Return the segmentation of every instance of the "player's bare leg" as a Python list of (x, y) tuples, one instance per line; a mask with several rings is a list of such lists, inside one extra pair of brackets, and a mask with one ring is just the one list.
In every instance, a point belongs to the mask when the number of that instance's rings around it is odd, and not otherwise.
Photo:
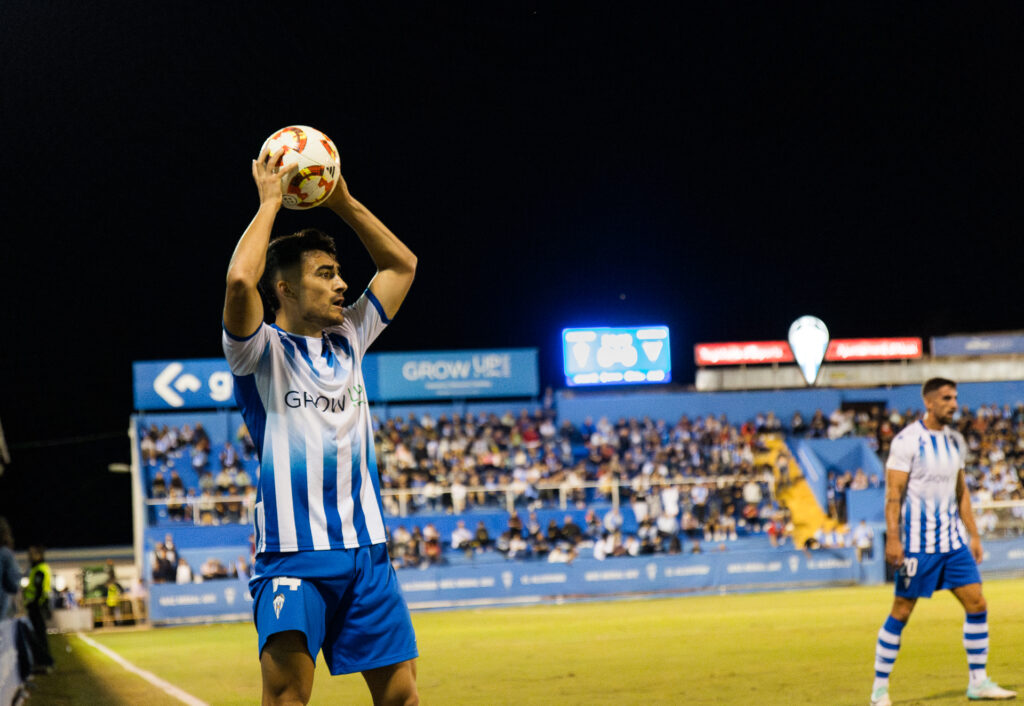
[(970, 676), (967, 691), (968, 698), (972, 700), (1000, 700), (1011, 699), (1016, 696), (1016, 692), (1002, 688), (988, 676), (986, 670), (989, 642), (987, 615), (987, 603), (983, 595), (981, 583), (972, 583), (952, 589), (953, 593), (965, 609), (964, 638), (964, 646), (966, 651)]
[(416, 660), (410, 660), (362, 672), (371, 693), (374, 706), (418, 706), (419, 700), (416, 684)]
[(260, 658), (263, 685), (262, 700), (263, 706), (287, 706), (304, 705), (309, 702), (313, 683), (314, 663), (309, 653), (305, 636), (301, 631), (292, 630), (274, 634), (268, 638)]
[(952, 589), (950, 590), (963, 606), (966, 613), (975, 613), (982, 612), (987, 610), (987, 604), (983, 595), (981, 583), (972, 583)]
[(892, 617), (904, 623), (908, 622), (909, 619), (917, 600), (900, 596), (895, 596), (891, 612)]

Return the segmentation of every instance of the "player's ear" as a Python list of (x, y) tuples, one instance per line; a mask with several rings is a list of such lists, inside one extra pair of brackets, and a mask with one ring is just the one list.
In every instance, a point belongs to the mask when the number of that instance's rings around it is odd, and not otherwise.
[(286, 280), (282, 279), (277, 281), (276, 288), (279, 298), (284, 298), (295, 299), (296, 297), (293, 286)]

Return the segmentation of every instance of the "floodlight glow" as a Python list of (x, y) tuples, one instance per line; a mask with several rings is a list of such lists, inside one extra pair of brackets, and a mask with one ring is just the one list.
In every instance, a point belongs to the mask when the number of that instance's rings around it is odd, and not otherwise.
[(671, 381), (671, 355), (669, 331), (668, 326), (644, 326), (640, 327), (605, 327), (582, 329), (564, 329), (562, 333), (563, 343), (563, 361), (566, 384), (570, 386), (598, 384), (641, 384), (664, 383)]
[(806, 315), (799, 318), (792, 323), (789, 332), (788, 340), (795, 359), (808, 385), (813, 385), (817, 377), (829, 343), (829, 333), (827, 328), (821, 320), (813, 316)]

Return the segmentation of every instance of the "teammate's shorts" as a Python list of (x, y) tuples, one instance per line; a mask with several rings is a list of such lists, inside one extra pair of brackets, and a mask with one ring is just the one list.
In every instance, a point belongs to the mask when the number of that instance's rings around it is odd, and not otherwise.
[(966, 545), (962, 545), (959, 549), (945, 553), (908, 553), (895, 578), (895, 595), (906, 598), (929, 598), (935, 590), (944, 590), (981, 582), (980, 574), (972, 554)]
[(261, 655), (268, 638), (276, 633), (295, 629), (305, 634), (309, 652), (314, 661), (321, 649), (330, 672), (335, 675), (364, 671), (417, 658), (418, 652), (409, 612), (390, 561), (385, 543), (367, 547), (285, 553), (264, 552), (256, 557), (254, 577), (249, 583)]

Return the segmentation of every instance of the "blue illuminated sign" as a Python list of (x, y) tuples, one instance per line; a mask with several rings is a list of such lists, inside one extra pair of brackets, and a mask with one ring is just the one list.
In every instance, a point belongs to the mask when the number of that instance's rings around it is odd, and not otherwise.
[(379, 395), (382, 400), (405, 400), (478, 397), (536, 397), (539, 390), (537, 349), (505, 349), (392, 353), (376, 354), (376, 360)]
[(671, 358), (668, 326), (578, 328), (564, 329), (562, 333), (564, 371), (567, 386), (622, 384), (661, 384), (671, 381)]

